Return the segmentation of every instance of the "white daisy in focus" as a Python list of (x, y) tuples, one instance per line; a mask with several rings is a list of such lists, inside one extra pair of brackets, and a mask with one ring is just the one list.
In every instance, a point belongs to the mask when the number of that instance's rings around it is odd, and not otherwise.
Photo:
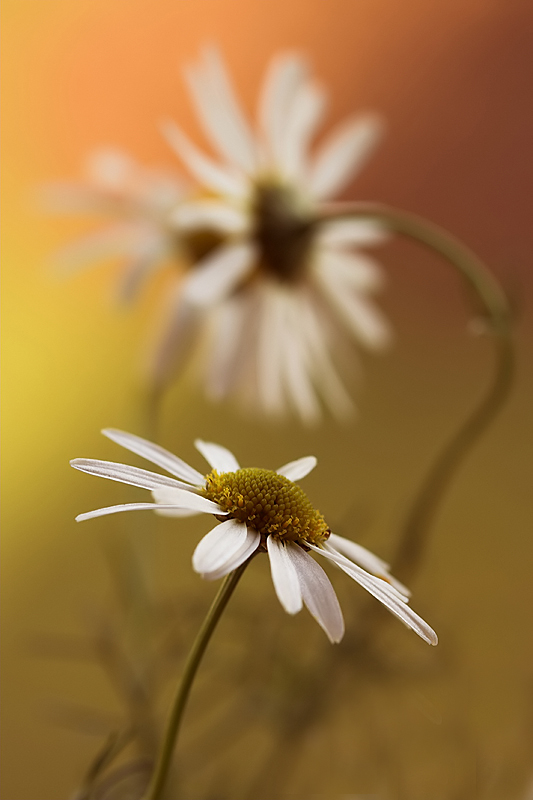
[(223, 446), (198, 440), (194, 444), (210, 465), (212, 471), (204, 475), (161, 447), (131, 434), (112, 429), (102, 431), (108, 438), (157, 465), (176, 477), (170, 477), (119, 463), (75, 458), (70, 465), (84, 472), (151, 490), (154, 502), (125, 504), (100, 509), (79, 515), (78, 521), (123, 511), (150, 509), (167, 516), (181, 517), (204, 513), (214, 515), (219, 523), (201, 539), (194, 552), (193, 567), (205, 579), (214, 580), (226, 575), (260, 552), (268, 552), (273, 583), (280, 603), (289, 614), (295, 614), (305, 605), (332, 642), (340, 642), (344, 633), (344, 622), (338, 601), (328, 577), (311, 555), (316, 554), (337, 565), (429, 644), (437, 645), (437, 634), (408, 606), (408, 591), (389, 574), (388, 565), (360, 545), (332, 533), (321, 514), (316, 510), (296, 482), (306, 476), (316, 465), (316, 457), (310, 456), (288, 463), (276, 471), (258, 468), (241, 468), (234, 455)]
[[(377, 351), (390, 342), (389, 326), (369, 298), (381, 286), (381, 272), (372, 259), (360, 249), (383, 243), (387, 233), (372, 220), (318, 221), (320, 204), (338, 194), (360, 171), (380, 136), (381, 124), (376, 115), (358, 115), (343, 122), (311, 153), (309, 147), (324, 113), (326, 96), (322, 87), (309, 77), (307, 63), (293, 53), (276, 57), (269, 68), (259, 100), (257, 131), (253, 131), (240, 107), (218, 52), (209, 48), (197, 65), (188, 69), (185, 76), (204, 132), (220, 158), (219, 162), (204, 153), (173, 122), (163, 125), (166, 138), (194, 178), (205, 188), (206, 197), (180, 204), (171, 217), (180, 232), (215, 228), (224, 238), (223, 245), (209, 253), (184, 279), (181, 310), (192, 306), (206, 311), (205, 376), (208, 393), (215, 400), (237, 392), (269, 414), (280, 415), (292, 407), (304, 421), (312, 423), (322, 415), (319, 398), (341, 419), (353, 411), (353, 402), (338, 374), (337, 353), (351, 341)], [(155, 383), (168, 381), (169, 363), (164, 354), (172, 351), (170, 342), (152, 365)]]
[(124, 152), (108, 148), (96, 151), (86, 160), (83, 178), (79, 183), (56, 183), (44, 188), (43, 199), (48, 210), (68, 214), (89, 214), (107, 219), (103, 225), (82, 236), (56, 254), (54, 261), (65, 271), (77, 271), (99, 261), (111, 258), (119, 259), (123, 264), (119, 290), (120, 300), (129, 301), (135, 297), (146, 278), (171, 258), (178, 256), (182, 244), (175, 230), (169, 223), (169, 216), (185, 195), (185, 184), (172, 174), (144, 167)]

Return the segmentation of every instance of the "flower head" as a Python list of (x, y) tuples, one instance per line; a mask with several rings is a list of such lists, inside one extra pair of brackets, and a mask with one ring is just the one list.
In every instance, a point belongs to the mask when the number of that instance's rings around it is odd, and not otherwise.
[(180, 244), (176, 231), (169, 225), (168, 216), (185, 194), (185, 184), (171, 173), (142, 166), (121, 150), (107, 148), (95, 151), (86, 159), (83, 183), (59, 183), (48, 186), (45, 191), (46, 206), (51, 210), (72, 214), (89, 214), (104, 218), (105, 223), (75, 241), (56, 255), (56, 261), (68, 270), (79, 269), (99, 260), (118, 257), (123, 263), (123, 274), (120, 282), (119, 297), (126, 302), (134, 298), (146, 278), (178, 252)]
[[(386, 232), (370, 220), (320, 221), (320, 203), (339, 193), (360, 169), (379, 137), (381, 125), (375, 115), (358, 115), (344, 122), (312, 154), (309, 147), (324, 113), (325, 91), (309, 77), (307, 63), (293, 54), (278, 56), (270, 66), (259, 100), (257, 131), (253, 131), (239, 105), (223, 63), (215, 50), (207, 50), (198, 64), (186, 70), (186, 78), (200, 121), (220, 161), (207, 156), (173, 123), (164, 124), (165, 136), (195, 179), (204, 187), (205, 197), (184, 202), (170, 216), (179, 231), (216, 229), (225, 241), (206, 255), (185, 278), (181, 302), (206, 311), (207, 356), (205, 370), (208, 393), (216, 400), (236, 391), (269, 414), (280, 414), (292, 407), (306, 423), (320, 418), (320, 398), (336, 416), (343, 417), (352, 411), (352, 401), (340, 378), (334, 356), (348, 341), (378, 350), (389, 342), (389, 326), (368, 298), (382, 284), (379, 268), (360, 249), (382, 243)], [(154, 362), (154, 381), (165, 381), (168, 370), (165, 359)]]
[(167, 516), (181, 517), (204, 513), (214, 515), (219, 523), (201, 539), (193, 554), (193, 567), (204, 579), (215, 580), (234, 570), (255, 554), (268, 552), (274, 587), (281, 604), (288, 613), (296, 614), (304, 603), (333, 643), (340, 641), (344, 633), (343, 617), (333, 588), (326, 574), (310, 554), (316, 553), (339, 567), (381, 602), (404, 623), (430, 644), (437, 644), (437, 634), (408, 606), (408, 590), (389, 574), (387, 564), (360, 545), (332, 533), (322, 515), (313, 506), (297, 482), (308, 474), (316, 464), (316, 458), (308, 456), (286, 464), (275, 471), (258, 468), (241, 468), (234, 455), (223, 446), (199, 440), (194, 443), (212, 468), (205, 476), (165, 449), (129, 433), (108, 428), (102, 432), (109, 438), (167, 471), (172, 477), (113, 462), (75, 458), (71, 463), (76, 469), (120, 482), (148, 489), (152, 492), (154, 502), (125, 504), (100, 509), (79, 515), (77, 521), (124, 511), (150, 509)]
[(124, 262), (119, 298), (131, 301), (149, 275), (167, 263), (174, 267), (174, 287), (165, 296), (166, 310), (156, 316), (162, 320), (162, 333), (149, 361), (147, 378), (155, 392), (161, 391), (194, 356), (207, 394), (214, 401), (235, 395), (252, 409), (277, 417), (293, 411), (307, 424), (318, 421), (324, 404), (338, 419), (350, 416), (355, 406), (340, 374), (357, 375), (358, 359), (354, 344), (377, 350), (389, 343), (389, 326), (369, 298), (381, 286), (381, 270), (361, 248), (373, 247), (387, 238), (384, 229), (370, 220), (320, 220), (320, 204), (340, 192), (359, 171), (379, 138), (381, 125), (376, 115), (356, 115), (338, 126), (314, 151), (310, 146), (324, 114), (326, 92), (310, 77), (306, 61), (293, 54), (280, 55), (271, 62), (259, 100), (257, 131), (252, 129), (241, 109), (223, 63), (215, 50), (206, 50), (199, 64), (186, 70), (188, 86), (205, 133), (219, 155), (219, 161), (205, 154), (173, 123), (164, 124), (165, 135), (196, 183), (186, 185), (172, 174), (144, 167), (122, 152), (102, 149), (87, 160), (86, 183), (49, 186), (48, 204), (63, 212), (102, 214), (109, 221), (64, 249), (58, 257), (69, 269), (83, 267), (94, 261), (116, 256)]

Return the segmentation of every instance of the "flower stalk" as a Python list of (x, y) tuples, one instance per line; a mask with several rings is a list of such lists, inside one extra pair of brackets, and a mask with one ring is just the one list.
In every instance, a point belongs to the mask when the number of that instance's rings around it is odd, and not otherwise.
[(244, 571), (250, 560), (250, 559), (226, 576), (206, 616), (189, 653), (171, 710), (165, 734), (151, 781), (145, 796), (144, 800), (160, 800), (167, 780), (183, 715), (197, 671), (208, 644), (220, 618)]
[(379, 204), (361, 203), (330, 204), (321, 211), (321, 220), (370, 218), (393, 231), (416, 241), (442, 256), (457, 270), (475, 300), (477, 314), (481, 310), (487, 333), (491, 335), (495, 351), (495, 366), (493, 378), (485, 394), (435, 459), (428, 471), (407, 513), (391, 568), (402, 580), (411, 581), (421, 563), (428, 532), (446, 490), (456, 471), (479, 438), (489, 426), (507, 400), (513, 381), (515, 357), (512, 335), (512, 316), (506, 295), (491, 272), (473, 251), (444, 229), (414, 214)]

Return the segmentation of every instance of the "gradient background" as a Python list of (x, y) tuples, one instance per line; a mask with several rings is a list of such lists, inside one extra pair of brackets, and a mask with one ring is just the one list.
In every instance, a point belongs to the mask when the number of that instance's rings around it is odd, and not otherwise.
[[(438, 658), (449, 667), (436, 683), (426, 679), (398, 704), (388, 691), (382, 717), (393, 717), (388, 736), (398, 735), (398, 761), (385, 791), (381, 759), (357, 762), (361, 736), (355, 729), (361, 697), (352, 696), (349, 671), (338, 703), (294, 769), (282, 796), (296, 799), (364, 796), (410, 800), (531, 798), (533, 729), (532, 446), (531, 418), (533, 337), (530, 314), (533, 241), (531, 217), (533, 124), (533, 7), (524, 0), (403, 0), (65, 0), (3, 0), (4, 381), (4, 612), (3, 800), (58, 800), (71, 794), (103, 737), (100, 728), (90, 735), (67, 723), (66, 706), (119, 707), (99, 668), (90, 662), (47, 657), (42, 635), (82, 636), (92, 612), (106, 602), (110, 583), (101, 548), (123, 524), (113, 518), (75, 527), (75, 513), (122, 500), (121, 489), (72, 472), (66, 464), (75, 455), (121, 460), (123, 454), (97, 432), (106, 425), (141, 433), (138, 361), (166, 279), (155, 280), (133, 310), (117, 311), (111, 300), (117, 268), (101, 266), (63, 283), (46, 264), (51, 253), (86, 227), (83, 221), (46, 218), (34, 202), (35, 188), (51, 180), (78, 176), (83, 155), (100, 144), (121, 146), (144, 162), (175, 167), (174, 159), (157, 131), (158, 120), (173, 115), (194, 135), (200, 137), (178, 70), (207, 42), (218, 42), (250, 111), (266, 64), (273, 52), (288, 47), (304, 50), (331, 91), (331, 123), (356, 108), (381, 110), (388, 122), (388, 137), (347, 197), (378, 200), (416, 211), (453, 231), (491, 265), (516, 304), (520, 366), (512, 400), (456, 477), (434, 528), (427, 560), (415, 586), (415, 607), (440, 633)], [(159, 441), (200, 468), (191, 442), (197, 435), (227, 444), (243, 463), (273, 467), (313, 451), (320, 460), (305, 489), (333, 524), (385, 557), (392, 553), (395, 529), (429, 461), (482, 391), (492, 366), (489, 344), (468, 334), (468, 316), (458, 282), (449, 269), (408, 243), (394, 243), (382, 251), (389, 282), (382, 301), (398, 335), (394, 349), (382, 359), (366, 359), (359, 422), (345, 429), (329, 422), (315, 431), (242, 419), (230, 408), (215, 411), (182, 384), (166, 400)], [(214, 590), (192, 575), (188, 559), (205, 523), (186, 527), (159, 521), (154, 555), (158, 592), (193, 592), (202, 612)], [(293, 645), (329, 647), (304, 614), (290, 620), (278, 608), (264, 564), (254, 564), (258, 577), (245, 579), (240, 593), (255, 605), (259, 629), (265, 614)], [(213, 659), (242, 635), (230, 622), (211, 649)], [(334, 575), (344, 607), (359, 603), (361, 591)], [(212, 797), (202, 777), (188, 784), (188, 799)], [(184, 736), (183, 749), (198, 759), (202, 731), (196, 715), (196, 740)], [(228, 798), (260, 796), (236, 778)], [(253, 724), (234, 714), (232, 730), (252, 734)], [(418, 658), (425, 645), (407, 638)]]

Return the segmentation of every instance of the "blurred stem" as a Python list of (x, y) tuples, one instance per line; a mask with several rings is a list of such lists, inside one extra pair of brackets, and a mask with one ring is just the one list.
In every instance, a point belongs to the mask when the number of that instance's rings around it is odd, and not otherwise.
[[(367, 219), (375, 221), (393, 231), (416, 241), (445, 258), (459, 274), (476, 303), (475, 312), (481, 312), (494, 346), (495, 365), (491, 381), (484, 395), (456, 432), (437, 455), (427, 472), (411, 504), (400, 532), (399, 541), (390, 571), (406, 582), (413, 578), (421, 562), (430, 527), (453, 476), (478, 439), (488, 427), (506, 401), (512, 384), (514, 369), (514, 351), (511, 326), (511, 315), (506, 296), (491, 272), (473, 252), (445, 230), (418, 216), (379, 204), (340, 203), (323, 206), (317, 222), (351, 219)], [(315, 683), (307, 713), (294, 728), (290, 729), (290, 719), (282, 718), (276, 733), (276, 742), (291, 741), (292, 765), (310, 727), (316, 725), (329, 705), (343, 661), (332, 649), (313, 677)], [(368, 669), (374, 677), (381, 661), (375, 662), (367, 648), (373, 639), (376, 625), (394, 619), (380, 604), (369, 598), (365, 613), (361, 614), (357, 631), (348, 632), (341, 646), (345, 659), (360, 658), (366, 654)], [(276, 783), (278, 772), (270, 772), (269, 796), (278, 796), (281, 785), (286, 784), (291, 765), (286, 763), (286, 772), (280, 771), (281, 784)]]
[(171, 764), (182, 718), (196, 673), (208, 644), (220, 618), (250, 559), (226, 576), (206, 616), (189, 653), (171, 710), (167, 727), (150, 785), (145, 796), (145, 800), (160, 800), (164, 789)]
[(442, 256), (456, 269), (476, 302), (476, 313), (481, 313), (494, 345), (495, 363), (493, 378), (481, 400), (437, 456), (427, 472), (406, 516), (396, 553), (392, 563), (392, 571), (407, 582), (414, 577), (422, 558), (429, 528), (453, 476), (473, 446), (503, 406), (511, 389), (514, 371), (514, 347), (512, 338), (511, 315), (506, 295), (493, 275), (476, 254), (444, 229), (416, 215), (379, 204), (346, 203), (326, 206), (320, 216), (321, 221), (364, 218), (376, 221), (391, 230), (416, 241)]
[(81, 788), (76, 794), (74, 800), (87, 800), (90, 798), (92, 789), (98, 777), (117, 756), (129, 743), (133, 737), (132, 730), (126, 730), (121, 732), (115, 732), (110, 735), (91, 763), (83, 780)]

